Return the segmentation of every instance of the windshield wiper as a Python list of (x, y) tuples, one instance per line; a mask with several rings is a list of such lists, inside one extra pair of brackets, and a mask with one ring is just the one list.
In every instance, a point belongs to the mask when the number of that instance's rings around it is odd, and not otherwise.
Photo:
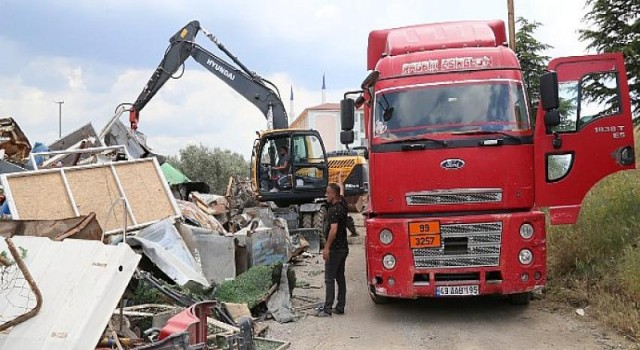
[(521, 138), (517, 137), (518, 136), (511, 135), (502, 131), (492, 130), (470, 130), (468, 131), (453, 132), (452, 134), (455, 135), (484, 135), (499, 134), (504, 136), (508, 138), (519, 142), (520, 143), (522, 142)]
[[(447, 148), (448, 144), (446, 140), (441, 140), (428, 138), (410, 137), (408, 138), (404, 138), (388, 141), (384, 144), (397, 144), (401, 143), (403, 144), (407, 144), (408, 148), (420, 148), (420, 147), (424, 148), (424, 142), (431, 142), (442, 145), (442, 146)], [(409, 143), (415, 143), (412, 145)]]

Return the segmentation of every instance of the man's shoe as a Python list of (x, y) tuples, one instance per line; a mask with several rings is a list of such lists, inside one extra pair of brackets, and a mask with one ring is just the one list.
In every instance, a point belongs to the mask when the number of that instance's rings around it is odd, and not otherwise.
[(314, 316), (319, 317), (331, 317), (332, 315), (332, 314), (325, 311), (326, 310), (321, 310)]
[(335, 311), (335, 313), (340, 315), (344, 314), (344, 309), (342, 309), (336, 308)]

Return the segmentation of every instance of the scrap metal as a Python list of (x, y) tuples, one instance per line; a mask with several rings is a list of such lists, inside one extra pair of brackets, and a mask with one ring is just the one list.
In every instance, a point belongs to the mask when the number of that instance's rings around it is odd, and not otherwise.
[(0, 149), (4, 150), (6, 157), (14, 162), (21, 163), (27, 158), (32, 148), (28, 139), (13, 118), (9, 117), (7, 118), (0, 118)]

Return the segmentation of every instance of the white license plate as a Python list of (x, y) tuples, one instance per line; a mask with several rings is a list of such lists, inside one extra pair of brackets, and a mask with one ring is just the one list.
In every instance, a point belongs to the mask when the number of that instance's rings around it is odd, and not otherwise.
[(466, 296), (479, 295), (479, 289), (478, 285), (465, 285), (461, 286), (440, 286), (436, 287), (436, 296)]

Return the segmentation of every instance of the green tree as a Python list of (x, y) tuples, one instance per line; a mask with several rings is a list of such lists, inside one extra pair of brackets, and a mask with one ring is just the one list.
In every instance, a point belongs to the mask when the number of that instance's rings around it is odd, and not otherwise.
[(523, 17), (518, 17), (516, 22), (518, 26), (515, 37), (516, 41), (516, 54), (520, 62), (524, 80), (528, 95), (531, 115), (535, 117), (533, 113), (538, 105), (535, 105), (539, 98), (539, 79), (541, 74), (545, 71), (550, 57), (543, 55), (542, 52), (551, 48), (552, 46), (541, 42), (534, 37), (534, 33), (542, 24), (535, 21), (531, 22)]
[(190, 145), (179, 151), (179, 158), (174, 156), (167, 158), (169, 163), (180, 170), (193, 181), (205, 181), (210, 187), (211, 193), (224, 195), (230, 176), (237, 176), (243, 178), (249, 177), (250, 166), (243, 156), (237, 153), (217, 148), (212, 149), (206, 146), (200, 144), (198, 145)]
[[(640, 112), (640, 83), (637, 78), (640, 74), (640, 1), (636, 0), (586, 0), (585, 7), (590, 9), (584, 17), (587, 28), (579, 30), (579, 39), (584, 42), (588, 42), (587, 48), (595, 50), (600, 53), (615, 52), (622, 52), (625, 57), (625, 64), (635, 122), (637, 123)], [(585, 89), (585, 93), (594, 100), (605, 103), (611, 94), (607, 87), (602, 85), (595, 85), (588, 89)]]

